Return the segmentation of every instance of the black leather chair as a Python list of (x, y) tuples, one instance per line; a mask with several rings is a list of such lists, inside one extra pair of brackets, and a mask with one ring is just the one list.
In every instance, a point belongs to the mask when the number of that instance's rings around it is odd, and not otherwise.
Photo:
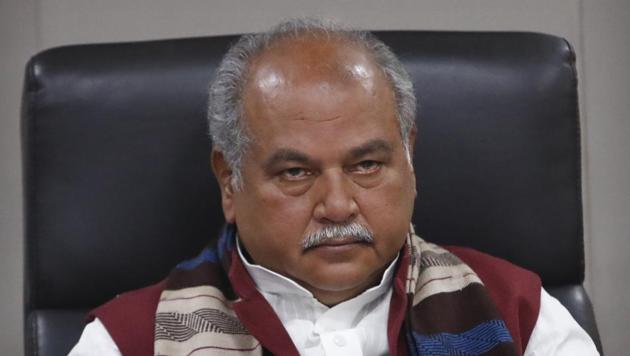
[[(78, 339), (83, 326), (84, 312), (127, 290), (158, 282), (180, 260), (195, 255), (208, 240), (214, 238), (223, 222), (217, 188), (209, 166), (210, 147), (205, 120), (207, 86), (223, 53), (235, 37), (225, 36), (158, 41), (71, 46), (47, 50), (33, 57), (27, 66), (23, 100), (22, 128), (25, 187), (25, 341), (27, 355), (64, 355)], [(574, 51), (564, 39), (533, 33), (484, 33), (399, 31), (376, 33), (397, 52), (413, 77), (419, 101), (419, 136), (414, 156), (419, 191), (414, 217), (418, 232), (429, 241), (470, 246), (507, 259), (538, 273), (549, 291), (561, 300), (601, 348), (591, 305), (583, 287), (584, 259), (580, 170), (580, 140)]]

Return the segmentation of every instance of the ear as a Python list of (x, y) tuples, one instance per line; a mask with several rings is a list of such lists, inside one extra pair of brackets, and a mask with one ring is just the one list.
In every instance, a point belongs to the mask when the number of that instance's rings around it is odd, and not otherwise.
[(409, 155), (411, 172), (413, 180), (414, 198), (418, 197), (417, 196), (417, 186), (416, 182), (415, 169), (413, 164), (413, 160), (414, 148), (417, 131), (417, 127), (414, 125), (411, 129), (409, 133), (408, 142), (407, 141), (408, 146), (407, 146), (409, 151), (408, 153)]
[(413, 162), (413, 157), (415, 141), (417, 132), (417, 128), (415, 124), (414, 125), (409, 132), (408, 143), (407, 141), (411, 162)]
[(232, 171), (225, 159), (222, 152), (213, 149), (211, 155), (211, 163), (214, 174), (218, 182), (220, 188), (223, 212), (226, 222), (231, 223), (235, 223), (234, 196), (234, 189), (232, 185)]

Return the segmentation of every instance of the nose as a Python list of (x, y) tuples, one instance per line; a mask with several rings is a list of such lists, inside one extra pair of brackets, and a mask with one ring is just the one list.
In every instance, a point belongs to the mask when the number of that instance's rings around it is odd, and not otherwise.
[(319, 178), (317, 183), (319, 186), (317, 190), (318, 194), (318, 200), (314, 212), (314, 216), (316, 220), (324, 224), (350, 222), (358, 215), (359, 209), (355, 199), (355, 188), (349, 178), (342, 172), (330, 172), (327, 174), (322, 174)]

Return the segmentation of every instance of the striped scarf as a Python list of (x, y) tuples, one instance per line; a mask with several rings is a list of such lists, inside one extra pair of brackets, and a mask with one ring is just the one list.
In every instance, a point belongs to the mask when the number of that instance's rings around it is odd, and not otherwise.
[[(234, 225), (227, 225), (214, 247), (205, 248), (196, 258), (180, 263), (167, 278), (166, 288), (162, 291), (156, 313), (154, 344), (155, 355), (260, 355), (268, 354), (297, 355), (297, 351), (271, 307), (258, 292), (236, 253)], [(397, 354), (399, 340), (406, 340), (405, 352), (412, 355), (519, 355), (510, 334), (479, 278), (472, 269), (453, 254), (438, 246), (424, 241), (412, 232), (409, 233), (402, 252), (393, 286), (395, 290), (390, 311), (389, 339), (392, 354)], [(396, 303), (396, 295), (402, 296), (402, 302)], [(398, 323), (394, 314), (401, 314)]]

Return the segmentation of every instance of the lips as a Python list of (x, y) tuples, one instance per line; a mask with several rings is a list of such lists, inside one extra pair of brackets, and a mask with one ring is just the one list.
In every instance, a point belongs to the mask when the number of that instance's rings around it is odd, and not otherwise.
[(352, 247), (349, 245), (356, 245), (369, 244), (366, 242), (353, 237), (345, 237), (336, 239), (338, 238), (328, 240), (319, 244), (315, 246), (311, 247), (311, 249), (324, 248), (330, 248), (337, 249), (345, 247)]
[(345, 238), (333, 239), (329, 240), (322, 243), (315, 247), (324, 246), (337, 246), (344, 245), (348, 244), (361, 243), (361, 241), (359, 241), (355, 238), (351, 237), (343, 237)]

